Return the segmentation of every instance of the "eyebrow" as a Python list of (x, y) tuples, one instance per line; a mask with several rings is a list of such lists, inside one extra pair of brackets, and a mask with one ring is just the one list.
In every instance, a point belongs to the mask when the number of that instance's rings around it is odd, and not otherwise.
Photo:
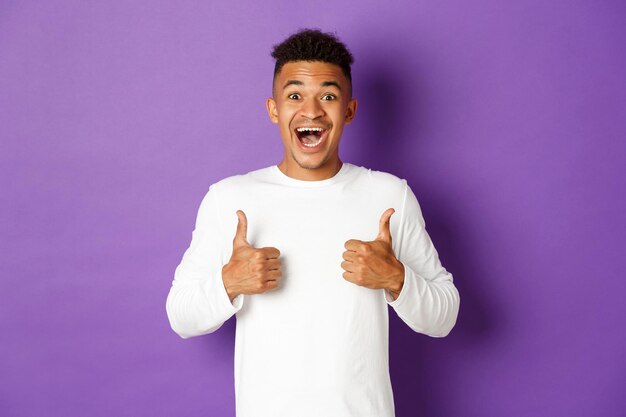
[[(339, 90), (341, 91), (341, 88), (338, 82), (334, 81), (325, 81), (320, 84), (323, 87), (330, 86), (334, 86)], [(297, 80), (288, 80), (284, 86), (283, 85), (283, 90), (287, 88), (290, 85), (297, 85), (301, 86), (305, 84), (301, 81)]]

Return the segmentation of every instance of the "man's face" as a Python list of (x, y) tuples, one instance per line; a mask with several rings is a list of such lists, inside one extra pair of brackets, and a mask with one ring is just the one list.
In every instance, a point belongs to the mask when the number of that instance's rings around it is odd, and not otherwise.
[[(267, 98), (266, 105), (271, 121), (279, 125), (285, 152), (284, 158), (287, 165), (295, 166), (294, 163), (305, 169), (316, 169), (336, 162), (338, 158), (338, 148), (344, 125), (351, 122), (356, 112), (357, 100), (350, 98), (350, 84), (338, 65), (317, 61), (296, 61), (286, 63), (276, 77), (273, 88), (273, 98)], [(299, 131), (298, 128), (322, 128), (322, 131)]]

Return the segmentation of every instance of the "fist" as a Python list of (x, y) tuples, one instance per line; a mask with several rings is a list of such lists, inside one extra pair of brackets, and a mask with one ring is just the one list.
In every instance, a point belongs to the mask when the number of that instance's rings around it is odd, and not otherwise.
[(374, 241), (364, 241), (353, 239), (346, 241), (344, 245), (346, 251), (342, 252), (344, 261), (340, 265), (346, 271), (342, 274), (345, 279), (357, 285), (373, 289), (387, 289), (395, 299), (403, 286), (404, 278), (404, 265), (396, 258), (392, 248), (392, 242), (390, 228), (390, 217), (396, 211), (392, 207), (383, 213), (379, 222), (379, 232)]
[(225, 287), (231, 301), (240, 294), (259, 294), (277, 288), (279, 280), (282, 276), (281, 267), (280, 252), (277, 248), (271, 247), (254, 248), (247, 240), (247, 219), (243, 211), (237, 210), (238, 220), (236, 232), (233, 241), (233, 250), (230, 260), (222, 269), (222, 276)]

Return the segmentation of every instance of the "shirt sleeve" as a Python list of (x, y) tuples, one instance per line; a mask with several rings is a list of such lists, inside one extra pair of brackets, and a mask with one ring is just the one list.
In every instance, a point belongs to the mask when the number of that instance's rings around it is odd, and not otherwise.
[(458, 291), (453, 282), (452, 274), (445, 269), (440, 262), (438, 254), (426, 230), (425, 223), (418, 201), (407, 182), (403, 180), (405, 188), (401, 218), (398, 231), (396, 253), (398, 260), (404, 265), (405, 273), (403, 286), (395, 301), (385, 288), (383, 292), (385, 299), (389, 305), (393, 307), (400, 318), (414, 331), (434, 337), (445, 337), (455, 325), (459, 310), (460, 298)]
[(215, 332), (225, 321), (242, 308), (244, 295), (240, 294), (231, 302), (222, 280), (222, 249), (221, 245), (217, 190), (214, 183), (201, 202), (198, 212), (190, 246), (185, 252), (180, 263), (175, 269), (174, 278), (166, 302), (166, 310), (171, 327), (183, 339)]

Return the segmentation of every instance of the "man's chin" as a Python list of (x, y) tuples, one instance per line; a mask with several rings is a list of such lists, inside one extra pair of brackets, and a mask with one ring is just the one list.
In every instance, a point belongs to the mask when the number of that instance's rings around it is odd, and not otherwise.
[(326, 155), (323, 155), (319, 154), (311, 154), (308, 158), (294, 157), (294, 159), (299, 166), (304, 169), (309, 169), (313, 170), (318, 169), (324, 166), (328, 159)]
[(323, 164), (320, 162), (315, 163), (309, 162), (302, 163), (298, 162), (297, 162), (300, 167), (304, 169), (308, 169), (313, 170), (321, 168)]

